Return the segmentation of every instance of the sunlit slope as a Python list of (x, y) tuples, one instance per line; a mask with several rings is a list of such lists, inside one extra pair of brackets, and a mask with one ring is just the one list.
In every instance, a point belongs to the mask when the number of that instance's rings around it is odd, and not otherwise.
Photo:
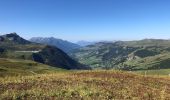
[(96, 68), (109, 69), (116, 68), (127, 70), (133, 70), (131, 69), (138, 70), (149, 69), (170, 68), (169, 58), (170, 50), (170, 40), (152, 39), (144, 39), (146, 40), (134, 41), (119, 41), (112, 43), (108, 43), (102, 42), (87, 46), (77, 50), (77, 51), (72, 52), (72, 57), (84, 64), (86, 64), (92, 67), (92, 68)]
[(132, 70), (138, 70), (142, 69), (140, 70), (156, 69), (170, 69), (170, 53), (164, 53), (162, 54), (161, 54), (153, 56), (143, 58), (133, 59), (135, 60), (130, 60), (126, 61), (119, 65), (119, 66), (123, 66), (125, 66), (121, 68), (121, 67), (119, 68), (123, 69)]
[(33, 61), (26, 60), (22, 60), (6, 59), (2, 59), (1, 57), (0, 62), (0, 77), (9, 76), (27, 75), (32, 75), (46, 73), (52, 73), (58, 71), (64, 71), (64, 69), (56, 68), (46, 65), (38, 63)]

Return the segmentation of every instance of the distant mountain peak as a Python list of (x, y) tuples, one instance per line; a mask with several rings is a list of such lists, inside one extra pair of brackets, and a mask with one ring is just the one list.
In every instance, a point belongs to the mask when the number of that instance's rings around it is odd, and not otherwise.
[(13, 32), (14, 33), (10, 33), (2, 36), (6, 37), (20, 37), (17, 33)]
[(0, 41), (3, 42), (9, 42), (21, 44), (28, 44), (32, 43), (30, 42), (29, 41), (24, 39), (17, 34), (18, 33), (12, 32), (14, 33), (11, 33), (0, 36)]
[(11, 32), (13, 33), (8, 33), (11, 34), (19, 36), (16, 32)]
[(84, 47), (90, 45), (92, 45), (98, 42), (93, 42), (81, 40), (82, 41), (79, 41), (75, 44), (77, 44)]

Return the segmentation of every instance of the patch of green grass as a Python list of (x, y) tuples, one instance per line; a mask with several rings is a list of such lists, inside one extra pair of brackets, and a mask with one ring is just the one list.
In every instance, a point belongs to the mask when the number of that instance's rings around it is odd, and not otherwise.
[(6, 54), (7, 58), (18, 59), (32, 59), (32, 52), (20, 52), (12, 51), (8, 51)]
[(27, 75), (41, 74), (46, 73), (52, 73), (58, 71), (65, 71), (64, 69), (56, 68), (46, 65), (31, 61), (27, 60), (23, 60), (19, 59), (21, 60), (17, 59), (19, 60), (13, 59), (2, 59), (1, 57), (0, 62), (0, 77), (9, 76)]
[(166, 76), (170, 75), (170, 69), (159, 69), (155, 70), (147, 70), (133, 71), (134, 72), (142, 75), (146, 75), (144, 74), (149, 75), (166, 75)]

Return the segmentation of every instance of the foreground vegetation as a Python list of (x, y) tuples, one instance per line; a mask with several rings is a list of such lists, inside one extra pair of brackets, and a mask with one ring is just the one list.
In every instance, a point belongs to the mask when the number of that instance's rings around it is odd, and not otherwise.
[(4, 100), (9, 99), (64, 99), (69, 99), (73, 100), (82, 99), (88, 100), (89, 99), (94, 99), (98, 100), (105, 99), (114, 99), (118, 100), (122, 99), (127, 100), (127, 99), (140, 100), (169, 100), (170, 98), (170, 78), (168, 77), (147, 77), (130, 73), (126, 72), (118, 71), (73, 71), (71, 72), (66, 72), (49, 74), (45, 74), (28, 76), (8, 77), (0, 78), (0, 99)]

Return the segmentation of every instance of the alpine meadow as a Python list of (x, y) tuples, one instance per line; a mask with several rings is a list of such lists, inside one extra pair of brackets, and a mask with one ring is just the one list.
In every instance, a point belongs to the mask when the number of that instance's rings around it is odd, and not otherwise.
[(166, 0), (1, 0), (0, 3), (0, 100), (170, 100), (170, 18), (170, 5), (170, 1)]

